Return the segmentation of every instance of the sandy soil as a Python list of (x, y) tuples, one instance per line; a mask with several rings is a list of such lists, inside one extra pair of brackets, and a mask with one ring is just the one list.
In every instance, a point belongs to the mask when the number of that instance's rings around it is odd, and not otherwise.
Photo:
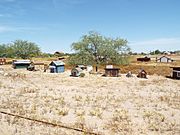
[[(47, 121), (47, 122), (59, 124), (71, 127), (78, 128), (88, 131), (105, 135), (123, 135), (125, 134), (142, 135), (146, 134), (151, 135), (157, 134), (170, 135), (180, 135), (180, 80), (174, 80), (159, 76), (148, 76), (148, 79), (140, 79), (135, 77), (127, 78), (123, 75), (117, 78), (103, 77), (100, 75), (94, 75), (88, 74), (83, 78), (77, 78), (69, 77), (71, 71), (67, 71), (64, 73), (58, 74), (54, 74), (39, 72), (32, 72), (20, 69), (14, 70), (10, 68), (5, 68), (1, 67), (0, 76), (0, 111), (3, 111), (33, 119)], [(24, 119), (0, 113), (0, 134), (5, 135), (59, 135), (84, 134), (84, 133), (76, 131), (31, 121)]]

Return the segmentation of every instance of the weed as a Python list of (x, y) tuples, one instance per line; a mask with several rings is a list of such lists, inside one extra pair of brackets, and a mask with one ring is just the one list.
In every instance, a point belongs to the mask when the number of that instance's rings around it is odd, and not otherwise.
[(80, 77), (85, 77), (85, 73), (80, 73)]
[(116, 133), (125, 133), (123, 134), (131, 133), (132, 131), (130, 117), (129, 119), (128, 112), (125, 110), (116, 110), (114, 113), (112, 118), (105, 127)]
[(79, 117), (81, 117), (85, 115), (85, 111), (83, 110), (75, 110), (75, 114)]
[(61, 108), (60, 110), (59, 108), (58, 114), (62, 116), (64, 116), (68, 115), (69, 109), (65, 108)]
[(92, 111), (91, 109), (89, 113), (91, 116), (95, 116), (101, 119), (102, 119), (102, 115), (103, 113), (102, 109), (98, 108), (94, 108)]

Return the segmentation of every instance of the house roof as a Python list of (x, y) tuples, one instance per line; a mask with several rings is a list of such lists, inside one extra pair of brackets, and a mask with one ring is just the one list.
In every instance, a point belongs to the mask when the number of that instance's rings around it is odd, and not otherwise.
[(169, 67), (172, 68), (180, 68), (180, 66), (175, 66), (173, 67)]
[(65, 65), (65, 63), (61, 61), (52, 61), (50, 64), (50, 65), (55, 64), (53, 65), (60, 66)]
[(72, 71), (76, 70), (76, 71), (80, 72), (84, 71), (80, 68), (78, 67), (74, 68), (70, 71)]
[(14, 64), (30, 64), (32, 62), (29, 60), (17, 60), (12, 63)]
[(180, 67), (176, 66), (174, 67), (169, 67), (173, 69), (173, 71), (177, 71), (180, 72)]
[(147, 72), (143, 69), (141, 69), (139, 73), (145, 72), (143, 73), (147, 74)]
[(166, 58), (170, 60), (172, 60), (172, 59), (166, 56), (162, 56), (157, 60), (161, 60), (160, 59), (165, 57)]

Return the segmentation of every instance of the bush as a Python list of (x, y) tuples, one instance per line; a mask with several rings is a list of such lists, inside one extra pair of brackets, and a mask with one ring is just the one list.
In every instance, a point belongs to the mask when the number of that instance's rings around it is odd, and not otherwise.
[(85, 75), (85, 73), (80, 73), (80, 77), (84, 77)]

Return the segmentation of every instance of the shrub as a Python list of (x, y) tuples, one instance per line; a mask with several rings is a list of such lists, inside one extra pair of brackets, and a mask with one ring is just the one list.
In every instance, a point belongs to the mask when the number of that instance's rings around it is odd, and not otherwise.
[(85, 75), (85, 73), (80, 73), (80, 77), (84, 77)]

